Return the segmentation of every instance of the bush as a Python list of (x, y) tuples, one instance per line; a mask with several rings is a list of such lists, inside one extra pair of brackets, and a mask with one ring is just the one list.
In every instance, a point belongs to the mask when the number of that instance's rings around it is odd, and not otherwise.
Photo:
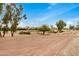
[(24, 32), (26, 31), (22, 31), (18, 33), (21, 34), (29, 34), (30, 36), (31, 32), (30, 31)]
[(31, 27), (30, 30), (38, 30), (38, 28), (36, 27)]
[(39, 26), (38, 31), (42, 31), (43, 32), (43, 36), (44, 35), (46, 31), (50, 31), (50, 28), (46, 25), (44, 25), (40, 27)]

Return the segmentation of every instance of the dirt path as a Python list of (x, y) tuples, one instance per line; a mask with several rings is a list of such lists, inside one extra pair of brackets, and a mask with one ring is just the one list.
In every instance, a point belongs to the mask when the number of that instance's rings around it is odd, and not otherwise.
[[(15, 36), (14, 37), (10, 37), (8, 33), (6, 36), (7, 37), (1, 38), (0, 39), (0, 55), (36, 55), (40, 56), (41, 55), (46, 55), (44, 56), (48, 55), (52, 55), (50, 56), (57, 55), (64, 55), (63, 51), (65, 51), (66, 47), (69, 46), (69, 45), (74, 39), (77, 35), (73, 35), (76, 33), (74, 32), (75, 33), (69, 32), (65, 33), (60, 33), (56, 34), (44, 35), (45, 36), (41, 35), (35, 33), (30, 35), (21, 35), (15, 34)], [(67, 55), (70, 53), (66, 52), (69, 53)]]
[(75, 34), (77, 36), (66, 46), (68, 47), (66, 47), (62, 50), (60, 55), (64, 55), (67, 56), (65, 55), (70, 56), (79, 56), (79, 33)]

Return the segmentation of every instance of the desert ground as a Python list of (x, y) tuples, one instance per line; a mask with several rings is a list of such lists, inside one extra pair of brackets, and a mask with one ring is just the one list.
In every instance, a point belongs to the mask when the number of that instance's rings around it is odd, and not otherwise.
[(10, 33), (7, 33), (5, 37), (4, 38), (0, 38), (0, 55), (3, 56), (78, 56), (79, 54), (79, 31), (66, 31), (62, 33), (51, 33), (44, 35), (39, 34), (36, 32), (32, 32), (31, 35), (19, 35), (17, 31), (17, 34), (16, 32), (13, 38), (12, 36), (11, 38)]

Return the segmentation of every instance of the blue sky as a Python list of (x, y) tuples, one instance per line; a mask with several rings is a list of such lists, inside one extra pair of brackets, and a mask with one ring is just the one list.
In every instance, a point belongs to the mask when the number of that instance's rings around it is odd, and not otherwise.
[(24, 10), (23, 9), (23, 14), (26, 14), (27, 16), (27, 20), (23, 20), (21, 21), (19, 26), (24, 26), (22, 27), (29, 26), (40, 26), (44, 24), (50, 25), (54, 25), (55, 27), (56, 22), (61, 19), (65, 21), (67, 24), (67, 26), (71, 24), (73, 25), (74, 24), (78, 21), (79, 21), (79, 4), (77, 3), (26, 3), (24, 4), (25, 3), (21, 4), (23, 6)]
[(26, 26), (40, 26), (44, 24), (53, 25), (55, 25), (57, 21), (61, 19), (65, 21), (67, 24), (67, 25), (74, 24), (79, 20), (79, 4), (77, 3), (29, 3), (25, 4), (22, 4), (24, 8), (24, 13), (28, 14), (27, 15), (27, 20), (23, 21), (22, 20), (20, 25), (23, 26), (21, 25)]

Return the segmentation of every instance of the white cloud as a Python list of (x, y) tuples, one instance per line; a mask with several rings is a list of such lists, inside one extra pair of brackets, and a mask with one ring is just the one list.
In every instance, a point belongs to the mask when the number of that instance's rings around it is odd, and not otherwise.
[(72, 19), (68, 19), (70, 20), (66, 22), (67, 26), (65, 27), (69, 27), (69, 25), (73, 25), (76, 26), (76, 25), (79, 20), (79, 18), (74, 18)]
[(73, 22), (71, 21), (67, 21), (68, 26), (69, 25), (73, 25)]
[(78, 18), (70, 19), (75, 22), (75, 21), (79, 21), (79, 16)]
[(69, 28), (70, 25), (74, 25), (75, 24), (71, 21), (68, 21), (66, 22), (67, 26), (65, 26)]

